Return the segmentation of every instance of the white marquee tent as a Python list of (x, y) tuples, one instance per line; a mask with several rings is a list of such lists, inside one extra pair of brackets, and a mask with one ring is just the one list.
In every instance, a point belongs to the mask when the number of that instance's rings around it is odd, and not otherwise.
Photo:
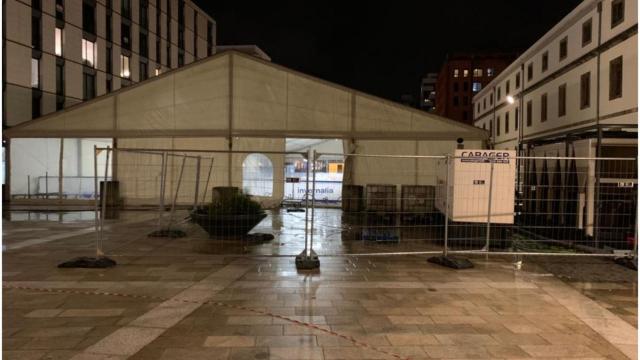
[[(8, 178), (12, 195), (24, 192), (25, 173), (34, 173), (30, 159), (38, 158), (37, 163), (50, 171), (49, 176), (57, 177), (64, 183), (69, 175), (93, 175), (93, 154), (86, 155), (86, 139), (104, 139), (119, 148), (222, 150), (261, 152), (284, 152), (286, 139), (343, 139), (345, 152), (366, 154), (439, 155), (454, 152), (457, 138), (462, 138), (466, 148), (482, 148), (488, 134), (483, 130), (385, 100), (315, 78), (242, 53), (230, 51), (221, 53), (137, 84), (22, 124), (5, 131), (3, 135), (11, 140), (10, 160)], [(390, 161), (379, 158), (359, 158), (345, 165), (345, 182), (360, 184), (375, 183), (415, 184), (421, 181), (418, 177), (407, 179), (400, 170), (411, 168), (417, 171), (421, 163), (412, 159)], [(242, 164), (248, 153), (216, 153), (212, 186), (242, 186)], [(150, 196), (145, 188), (126, 182), (137, 177), (124, 153), (119, 153), (113, 169), (114, 178), (121, 182), (121, 195), (126, 203), (140, 203)], [(283, 176), (284, 154), (266, 154), (274, 165), (272, 200), (277, 201), (283, 197)], [(368, 178), (364, 170), (373, 166), (386, 169), (383, 176)], [(169, 165), (172, 175), (169, 179), (172, 187), (180, 164), (175, 159)], [(188, 203), (191, 191), (188, 184), (181, 191), (180, 200)], [(50, 154), (57, 146), (61, 149), (60, 154)], [(48, 159), (42, 159), (38, 151), (48, 154)], [(158, 162), (157, 158), (149, 157), (148, 163)], [(80, 165), (87, 158), (90, 164)], [(33, 152), (32, 156), (25, 156), (25, 152)]]

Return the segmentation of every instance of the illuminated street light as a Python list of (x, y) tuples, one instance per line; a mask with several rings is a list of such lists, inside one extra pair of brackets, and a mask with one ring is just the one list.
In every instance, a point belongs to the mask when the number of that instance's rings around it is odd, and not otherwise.
[(515, 101), (513, 96), (509, 95), (507, 95), (506, 100), (509, 104), (513, 104)]

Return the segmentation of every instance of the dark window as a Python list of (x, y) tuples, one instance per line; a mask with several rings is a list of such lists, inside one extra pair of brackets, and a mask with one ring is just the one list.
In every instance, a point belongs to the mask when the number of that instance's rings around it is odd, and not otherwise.
[(95, 9), (95, 6), (87, 2), (83, 2), (83, 30), (89, 33), (94, 34), (96, 33)]
[(530, 99), (527, 103), (527, 107), (526, 112), (527, 112), (526, 119), (527, 127), (530, 127), (532, 124), (532, 102)]
[(493, 126), (493, 121), (489, 121), (490, 130), (489, 128), (490, 136), (493, 137), (494, 137)]
[(457, 82), (454, 82), (453, 85), (453, 91), (456, 92), (459, 90), (459, 86)]
[(40, 116), (41, 116), (41, 110), (42, 94), (40, 90), (32, 90), (32, 118), (36, 118)]
[(624, 21), (624, 0), (613, 0), (611, 4), (611, 28), (612, 28), (616, 26)]
[(609, 66), (609, 100), (611, 100), (622, 97), (623, 71), (623, 61), (622, 56), (620, 56), (610, 61)]
[(511, 81), (507, 80), (505, 86), (505, 90), (508, 95), (510, 92), (510, 82)]
[(32, 8), (37, 10), (41, 10), (41, 0), (32, 0), (31, 3)]
[(63, 96), (57, 96), (56, 99), (56, 111), (62, 110), (64, 108), (65, 102), (65, 97)]
[(490, 94), (489, 99), (489, 105), (492, 106), (493, 104), (493, 94), (494, 93)]
[(592, 42), (592, 20), (590, 19), (583, 23), (582, 28), (582, 46), (584, 46)]
[(580, 108), (583, 109), (588, 108), (590, 105), (590, 73), (586, 73), (582, 75), (581, 74), (580, 87)]
[(211, 56), (213, 52), (213, 25), (209, 20), (207, 23), (207, 56)]
[(131, 50), (131, 27), (128, 23), (122, 22), (121, 25), (121, 45), (124, 49)]
[(106, 92), (109, 93), (112, 91), (112, 79), (107, 79), (106, 82)]
[(148, 57), (148, 37), (146, 33), (141, 32), (139, 35), (139, 50), (140, 56), (144, 57)]
[(533, 76), (533, 63), (531, 63), (528, 65), (527, 74), (527, 80), (530, 81), (532, 80)]
[(546, 71), (548, 68), (548, 52), (544, 52), (542, 55), (542, 64), (541, 68), (542, 72)]
[(479, 115), (480, 111), (480, 104), (478, 101), (477, 106), (477, 112)]
[(141, 62), (140, 63), (140, 81), (142, 81), (148, 79), (148, 68), (147, 63)]
[(466, 121), (468, 120), (468, 115), (467, 111), (463, 111), (463, 120)]
[(194, 26), (193, 49), (194, 56), (197, 60), (198, 54), (198, 48), (197, 44), (198, 34), (198, 24), (197, 13), (198, 12), (194, 11), (194, 17), (193, 22)]
[(106, 40), (108, 41), (112, 41), (113, 26), (113, 22), (111, 13), (109, 11), (106, 16)]
[(155, 52), (156, 50), (156, 55), (155, 59), (158, 64), (162, 63), (161, 62), (161, 44), (159, 39), (157, 40), (156, 41), (156, 47)]
[(505, 135), (509, 132), (509, 128), (510, 116), (509, 112), (506, 112), (505, 115), (505, 132), (504, 130)]
[(467, 96), (463, 96), (463, 105), (466, 105), (464, 106), (468, 105), (468, 98)]
[(64, 63), (61, 62), (56, 64), (56, 94), (59, 95), (64, 95), (65, 93), (65, 80), (64, 67)]
[(95, 75), (86, 73), (83, 73), (83, 98), (84, 100), (88, 100), (94, 98), (96, 92)]
[(458, 106), (459, 104), (459, 100), (458, 96), (454, 96), (453, 99), (453, 104), (454, 106)]
[(56, 5), (55, 9), (56, 13), (56, 18), (60, 20), (64, 20), (64, 0), (56, 0)]
[(166, 25), (167, 37), (167, 41), (170, 42), (171, 38), (171, 0), (167, 0), (166, 3)]
[(515, 108), (515, 127), (513, 127), (517, 130), (519, 127), (519, 108)]
[(179, 0), (178, 3), (178, 17), (179, 25), (180, 25), (184, 26), (185, 22), (185, 4), (184, 0)]
[(147, 29), (148, 27), (148, 11), (149, 13), (148, 4), (148, 0), (140, 0), (140, 8), (139, 19), (140, 27)]
[(40, 17), (36, 17), (34, 16), (31, 23), (32, 27), (32, 48), (37, 50), (41, 50), (41, 44), (42, 44), (41, 40), (42, 36), (41, 29), (40, 23), (41, 25), (41, 19)]
[(169, 45), (167, 45), (166, 50), (166, 61), (167, 67), (171, 67), (171, 46)]
[(566, 84), (563, 84), (559, 86), (558, 91), (558, 117), (561, 117), (566, 115)]
[(547, 119), (547, 95), (546, 93), (541, 95), (541, 104), (540, 108), (541, 116), (541, 122), (545, 122)]
[(499, 87), (497, 87), (497, 93), (496, 102), (497, 100), (498, 102), (501, 97), (501, 88)]
[(501, 121), (500, 117), (498, 116), (496, 119), (496, 136), (498, 136), (500, 135)]
[(131, 17), (131, 0), (121, 0), (121, 15), (125, 18), (130, 19)]
[(568, 47), (568, 38), (566, 37), (561, 40), (560, 39), (559, 48), (559, 60), (562, 60), (566, 58), (567, 57)]
[(486, 96), (483, 100), (483, 109), (486, 109), (487, 105), (487, 100)]
[(465, 81), (464, 83), (463, 81), (463, 89), (464, 91), (468, 91), (469, 85), (468, 87), (469, 83)]
[(159, 38), (160, 37), (161, 31), (161, 14), (160, 1), (158, 0), (156, 0), (156, 34)]
[(516, 74), (515, 83), (515, 88), (518, 89), (520, 88), (520, 73), (518, 73)]
[(178, 58), (178, 66), (180, 67), (184, 65), (184, 53), (180, 52), (179, 51)]
[(180, 26), (178, 30), (178, 46), (180, 49), (184, 49), (184, 27), (182, 26)]
[(106, 50), (107, 50), (106, 59), (106, 72), (110, 74), (114, 73), (113, 72), (112, 61), (112, 49), (111, 47), (107, 47)]

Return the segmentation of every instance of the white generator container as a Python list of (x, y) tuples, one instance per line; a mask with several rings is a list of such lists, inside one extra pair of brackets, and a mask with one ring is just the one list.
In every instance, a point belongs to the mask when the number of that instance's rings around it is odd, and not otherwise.
[[(477, 150), (459, 149), (455, 151), (455, 156), (450, 158), (452, 164), (448, 167), (449, 173), (447, 178), (447, 165), (444, 159), (438, 161), (436, 196), (436, 208), (443, 214), (447, 213), (450, 220), (457, 222), (486, 223), (489, 215), (491, 223), (504, 224), (514, 224), (514, 207), (516, 167), (515, 150)], [(493, 178), (491, 178), (491, 158), (495, 159), (493, 171)], [(490, 183), (492, 183), (491, 200), (491, 208), (489, 211), (489, 203)], [(447, 187), (449, 187), (448, 210), (447, 207)]]

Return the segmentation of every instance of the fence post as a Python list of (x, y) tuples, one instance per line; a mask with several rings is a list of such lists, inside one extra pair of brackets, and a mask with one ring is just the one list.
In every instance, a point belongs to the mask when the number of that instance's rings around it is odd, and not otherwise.
[(27, 198), (29, 199), (31, 198), (30, 183), (30, 175), (27, 175)]
[(196, 211), (198, 200), (199, 191), (200, 173), (201, 160), (201, 156), (198, 156), (196, 162), (196, 175), (195, 194), (193, 208), (194, 211)]
[(104, 180), (102, 190), (102, 194), (101, 198), (102, 206), (100, 226), (100, 236), (99, 247), (97, 252), (99, 257), (100, 256), (104, 255), (103, 250), (102, 252), (103, 241), (104, 223), (106, 214), (107, 192), (108, 187), (107, 186), (108, 167), (109, 163), (110, 151), (111, 150), (109, 146), (107, 146), (106, 151), (106, 156), (105, 169)]
[[(45, 172), (45, 199), (48, 199), (49, 195), (48, 186), (48, 172)], [(39, 191), (39, 187), (38, 185), (38, 189)]]
[(492, 205), (493, 183), (494, 170), (495, 158), (490, 156), (490, 176), (489, 183), (488, 206), (487, 214), (486, 235), (486, 241), (485, 246), (482, 250), (488, 252), (490, 248), (490, 239), (491, 219)]
[[(308, 251), (309, 229), (309, 186), (310, 168), (311, 164), (312, 154), (311, 150), (308, 150), (307, 155), (306, 177), (305, 181), (306, 185), (305, 190), (305, 243), (304, 252), (305, 256), (308, 256)], [(293, 188), (293, 182), (292, 185)]]
[(204, 192), (203, 193), (202, 202), (203, 204), (206, 203), (206, 195), (208, 191), (208, 188), (211, 174), (214, 163), (214, 158), (212, 155), (211, 160), (210, 167), (208, 173), (207, 180), (205, 186)]
[[(315, 197), (315, 162), (317, 155), (315, 150), (309, 150), (307, 154), (306, 185), (305, 210), (305, 248), (295, 259), (296, 268), (302, 270), (310, 270), (319, 268), (320, 264), (319, 260), (313, 249), (313, 236)], [(311, 221), (309, 227), (309, 174), (311, 165), (313, 168), (311, 208)], [(309, 247), (307, 247), (307, 243), (309, 243)]]
[(161, 230), (161, 223), (162, 215), (164, 211), (164, 201), (165, 187), (166, 173), (165, 169), (167, 158), (167, 153), (163, 151), (162, 156), (160, 178), (160, 194), (158, 214), (157, 225), (158, 230)]
[(449, 208), (450, 189), (449, 182), (449, 174), (450, 170), (451, 162), (450, 154), (447, 154), (445, 160), (446, 167), (445, 182), (446, 189), (445, 192), (445, 215), (444, 242), (443, 256), (446, 257), (448, 256), (448, 238)]
[(99, 214), (99, 201), (98, 178), (98, 166), (97, 162), (98, 154), (97, 156), (98, 151), (96, 145), (94, 145), (94, 183), (95, 213), (95, 221), (96, 243), (96, 256), (100, 256), (99, 242), (100, 238), (99, 221), (98, 212)]
[(310, 247), (310, 253), (313, 257), (313, 249), (314, 229), (315, 207), (315, 197), (316, 175), (316, 167), (315, 169), (317, 155), (316, 150), (313, 150), (313, 162), (312, 185), (312, 205), (311, 212)]
[(167, 230), (170, 231), (175, 211), (175, 207), (181, 183), (184, 169), (186, 160), (186, 156), (183, 156), (183, 158), (180, 173), (178, 180), (177, 187), (176, 185), (176, 190), (172, 204), (170, 214)]

